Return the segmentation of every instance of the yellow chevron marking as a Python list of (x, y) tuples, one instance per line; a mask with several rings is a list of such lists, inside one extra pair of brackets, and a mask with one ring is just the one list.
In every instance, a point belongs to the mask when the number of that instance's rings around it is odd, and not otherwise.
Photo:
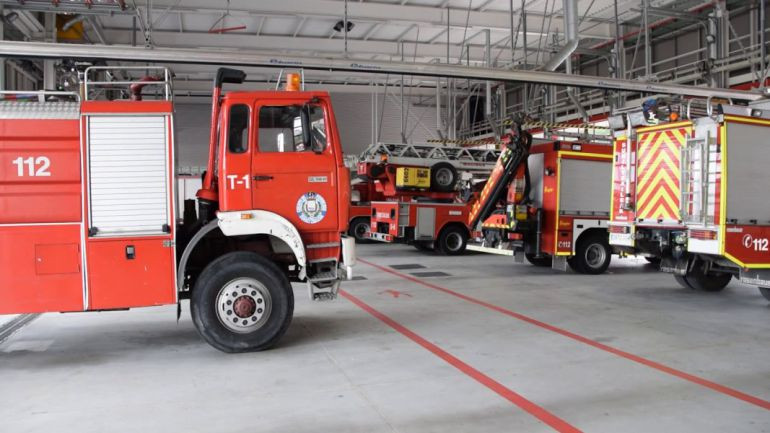
[(680, 146), (686, 144), (686, 139), (687, 131), (683, 129), (674, 129), (676, 130), (672, 130), (672, 132), (675, 136), (676, 140), (679, 142)]
[[(674, 203), (678, 200), (679, 192), (680, 194), (679, 188), (675, 187), (671, 179), (663, 173), (659, 173), (653, 181), (652, 186), (644, 191), (637, 200), (637, 203), (642, 204), (647, 203), (647, 206), (656, 201), (655, 199), (651, 200), (648, 200), (648, 196), (653, 195), (653, 197), (663, 194)], [(665, 182), (671, 191), (671, 193), (665, 190), (661, 185)]]
[[(661, 174), (666, 173), (666, 178), (669, 182), (680, 178), (680, 172), (678, 164), (671, 160), (670, 156), (666, 154), (661, 154), (656, 161), (657, 163), (655, 169), (644, 170), (639, 172), (637, 188), (637, 191), (642, 191), (642, 195), (651, 186), (660, 182), (657, 182), (658, 178)], [(653, 183), (649, 181), (653, 179), (657, 181)]]
[[(654, 143), (649, 146), (649, 150), (642, 156), (640, 156), (639, 161), (638, 173), (645, 173), (653, 162), (657, 162), (652, 156), (660, 150), (660, 148), (664, 146), (675, 156), (679, 154), (679, 149), (675, 143), (667, 137), (663, 138), (663, 134), (661, 137)], [(667, 153), (660, 153), (658, 157), (665, 156), (672, 163), (671, 167), (677, 174), (679, 171), (679, 162), (677, 157), (675, 163)]]
[(658, 154), (657, 159), (649, 158), (645, 161), (643, 161), (645, 164), (637, 169), (639, 181), (637, 189), (641, 189), (645, 179), (655, 175), (658, 171), (666, 168), (671, 172), (678, 177), (680, 169), (678, 159), (675, 159), (666, 152), (662, 152)]
[(656, 219), (660, 216), (667, 217), (673, 219), (678, 219), (676, 215), (668, 215), (662, 204), (658, 206), (658, 200), (662, 198), (669, 206), (674, 213), (679, 208), (668, 193), (663, 189), (659, 189), (656, 193), (644, 208), (640, 209), (637, 216), (641, 218), (649, 219), (648, 218)]

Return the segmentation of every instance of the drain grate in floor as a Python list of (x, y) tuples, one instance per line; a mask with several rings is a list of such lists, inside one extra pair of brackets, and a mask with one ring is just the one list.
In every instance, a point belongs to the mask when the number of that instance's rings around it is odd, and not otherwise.
[(367, 278), (363, 276), (353, 276), (352, 280), (354, 281), (367, 280)]
[(398, 264), (394, 265), (390, 265), (391, 268), (398, 270), (424, 269), (426, 267), (425, 266), (418, 264)]
[(410, 274), (414, 276), (417, 277), (444, 277), (451, 276), (450, 274), (443, 272), (438, 271), (440, 272), (415, 272)]

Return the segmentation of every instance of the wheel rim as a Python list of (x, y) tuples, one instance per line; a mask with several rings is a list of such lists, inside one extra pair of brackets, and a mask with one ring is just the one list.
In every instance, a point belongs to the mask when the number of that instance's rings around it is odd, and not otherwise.
[(366, 233), (368, 233), (370, 229), (369, 228), (369, 224), (363, 223), (359, 223), (355, 226), (354, 231), (354, 235), (359, 239), (365, 239), (366, 237)]
[(459, 251), (462, 246), (462, 236), (456, 232), (452, 232), (447, 235), (445, 243), (448, 250), (452, 252)]
[(236, 333), (250, 333), (262, 327), (270, 316), (272, 305), (271, 295), (266, 286), (257, 280), (250, 278), (238, 278), (224, 285), (217, 295), (216, 311), (219, 322), (229, 330)]
[(606, 259), (607, 254), (605, 250), (602, 245), (598, 244), (592, 244), (586, 249), (585, 256), (585, 261), (588, 266), (594, 269), (598, 268), (602, 266)]
[(454, 177), (451, 170), (447, 168), (440, 168), (436, 173), (435, 178), (437, 183), (442, 186), (450, 186)]

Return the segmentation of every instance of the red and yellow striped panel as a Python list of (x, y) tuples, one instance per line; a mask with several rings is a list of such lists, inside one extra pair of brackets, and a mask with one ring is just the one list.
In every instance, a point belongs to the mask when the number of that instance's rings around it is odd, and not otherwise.
[(637, 155), (637, 187), (636, 218), (646, 220), (680, 220), (680, 148), (686, 144), (686, 137), (690, 130), (690, 124), (680, 125), (667, 128), (656, 128), (639, 132)]

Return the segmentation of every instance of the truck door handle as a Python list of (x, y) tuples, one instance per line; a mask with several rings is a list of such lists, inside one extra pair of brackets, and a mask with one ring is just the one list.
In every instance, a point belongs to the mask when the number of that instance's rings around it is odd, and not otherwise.
[(254, 177), (253, 175), (253, 180), (257, 181), (261, 181), (272, 180), (273, 178), (273, 176), (269, 175), (255, 175)]

